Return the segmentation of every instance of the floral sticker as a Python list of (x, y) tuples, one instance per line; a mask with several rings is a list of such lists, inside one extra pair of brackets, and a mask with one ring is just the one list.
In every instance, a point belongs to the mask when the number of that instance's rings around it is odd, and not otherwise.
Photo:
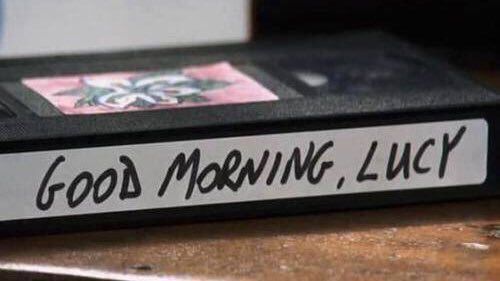
[(186, 107), (253, 102), (277, 100), (277, 96), (248, 76), (239, 71), (226, 62), (221, 62), (216, 64), (188, 67), (177, 70), (167, 70), (151, 72), (119, 72), (99, 74), (89, 74), (70, 76), (47, 77), (23, 79), (22, 83), (45, 98), (65, 114), (89, 114), (164, 109)]

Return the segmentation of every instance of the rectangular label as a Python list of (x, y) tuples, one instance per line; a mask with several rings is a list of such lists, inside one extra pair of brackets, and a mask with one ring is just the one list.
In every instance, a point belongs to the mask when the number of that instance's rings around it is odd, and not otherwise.
[(4, 154), (0, 155), (0, 221), (9, 220), (189, 206), (286, 198), (297, 198), (317, 196), (481, 184), (487, 178), (488, 124), (483, 118), (467, 120), (302, 132), (184, 141)]
[(190, 66), (177, 69), (169, 69), (146, 72), (120, 72), (34, 78), (21, 79), (24, 85), (43, 97), (65, 114), (89, 114), (110, 113), (134, 111), (170, 109), (174, 108), (270, 101), (277, 100), (277, 96), (251, 77), (237, 69), (229, 63), (224, 61), (207, 65)]

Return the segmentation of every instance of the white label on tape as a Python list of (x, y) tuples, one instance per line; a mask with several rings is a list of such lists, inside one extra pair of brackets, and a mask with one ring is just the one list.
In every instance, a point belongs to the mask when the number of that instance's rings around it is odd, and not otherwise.
[(482, 119), (465, 120), (302, 132), (208, 139), (32, 152), (0, 154), (0, 221), (34, 218), (127, 211), (250, 201), (318, 196), (482, 184), (487, 177), (488, 123)]

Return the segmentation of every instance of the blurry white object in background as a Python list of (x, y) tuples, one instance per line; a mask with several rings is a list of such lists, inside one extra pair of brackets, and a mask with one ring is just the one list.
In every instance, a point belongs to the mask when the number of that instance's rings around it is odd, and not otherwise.
[(248, 41), (250, 36), (250, 0), (2, 0), (0, 46), (0, 57), (38, 56), (43, 55), (71, 53), (82, 53), (178, 46), (187, 46)]

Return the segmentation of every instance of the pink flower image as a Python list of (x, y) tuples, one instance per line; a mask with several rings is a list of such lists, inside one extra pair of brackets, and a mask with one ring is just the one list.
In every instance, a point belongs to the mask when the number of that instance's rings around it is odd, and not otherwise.
[(256, 102), (278, 100), (277, 96), (247, 75), (239, 71), (226, 61), (213, 64), (198, 66), (192, 66), (176, 70), (162, 70), (150, 72), (121, 72), (50, 77), (32, 78), (22, 79), (22, 83), (29, 88), (42, 96), (65, 114), (90, 114), (164, 109), (188, 107)]

